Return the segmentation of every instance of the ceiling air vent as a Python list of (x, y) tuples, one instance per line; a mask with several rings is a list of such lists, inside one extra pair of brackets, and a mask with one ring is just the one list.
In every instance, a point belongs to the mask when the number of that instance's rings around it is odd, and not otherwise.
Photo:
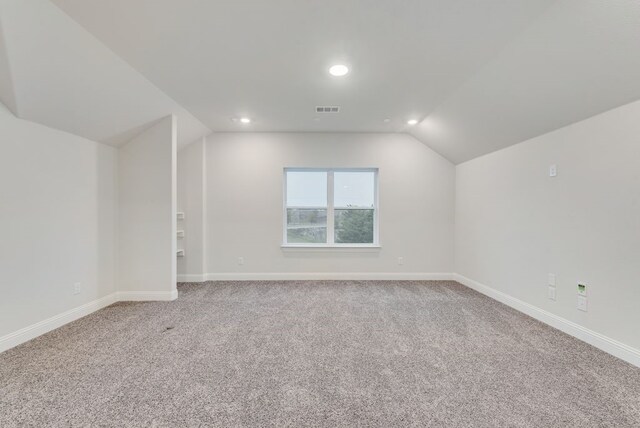
[(339, 113), (340, 107), (338, 106), (316, 106), (316, 113)]

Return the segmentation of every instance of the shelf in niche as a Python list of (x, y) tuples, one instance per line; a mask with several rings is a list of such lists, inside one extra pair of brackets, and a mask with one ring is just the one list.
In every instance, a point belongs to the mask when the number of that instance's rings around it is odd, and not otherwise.
[(179, 250), (177, 250), (177, 257), (184, 257), (185, 255), (185, 250), (181, 249)]
[(180, 220), (184, 220), (185, 216), (185, 213), (183, 212), (177, 212), (177, 219)]
[(177, 233), (177, 238), (184, 238), (184, 230), (178, 230)]

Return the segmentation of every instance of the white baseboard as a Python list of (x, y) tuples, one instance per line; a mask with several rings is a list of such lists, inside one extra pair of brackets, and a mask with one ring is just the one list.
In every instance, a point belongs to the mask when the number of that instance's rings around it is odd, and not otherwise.
[(458, 274), (453, 274), (453, 279), (458, 282), (489, 297), (530, 316), (561, 331), (585, 342), (603, 351), (608, 353), (636, 366), (640, 367), (640, 350), (637, 349), (598, 333), (566, 319), (532, 305), (473, 280)]
[(44, 320), (4, 336), (0, 338), (0, 353), (37, 337), (94, 312), (117, 302), (116, 293), (108, 295)]
[(178, 275), (177, 276), (177, 282), (181, 283), (184, 282), (202, 282), (206, 281), (206, 275), (202, 274), (180, 274)]
[(67, 311), (24, 328), (4, 336), (0, 337), (0, 353), (53, 330), (108, 306), (119, 301), (168, 301), (175, 300), (178, 296), (178, 291), (174, 290), (170, 292), (116, 292)]
[(155, 291), (148, 292), (142, 291), (120, 291), (116, 293), (118, 301), (171, 301), (177, 299), (178, 295), (178, 290), (174, 290), (169, 292)]
[(203, 281), (220, 281), (283, 280), (452, 280), (452, 274), (448, 273), (415, 273), (393, 272), (383, 273), (367, 272), (346, 272), (342, 273), (338, 272), (318, 272), (314, 273), (209, 273), (204, 275)]
[[(525, 302), (473, 280), (458, 274), (436, 273), (222, 273), (224, 274), (183, 275), (178, 281), (191, 282), (230, 280), (311, 280), (315, 279), (330, 280), (454, 280), (491, 298), (509, 306), (538, 320), (634, 365), (640, 367), (640, 350), (634, 348)], [(177, 289), (170, 292), (117, 292), (77, 307), (4, 336), (0, 338), (0, 352), (7, 350), (119, 301), (174, 301), (178, 296)]]

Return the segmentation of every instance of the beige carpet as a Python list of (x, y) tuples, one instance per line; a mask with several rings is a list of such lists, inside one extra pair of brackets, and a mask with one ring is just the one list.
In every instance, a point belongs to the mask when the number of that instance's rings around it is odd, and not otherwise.
[(305, 282), (233, 282), (181, 285), (179, 300), (172, 302), (116, 304), (0, 355), (0, 426), (143, 426), (166, 427), (219, 426), (314, 426), (377, 427), (415, 426), (460, 427), (640, 427), (640, 370), (453, 282), (331, 281)]

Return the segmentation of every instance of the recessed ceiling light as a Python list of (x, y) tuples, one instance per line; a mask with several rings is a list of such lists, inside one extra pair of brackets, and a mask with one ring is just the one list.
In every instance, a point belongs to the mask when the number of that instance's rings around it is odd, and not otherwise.
[(246, 117), (242, 117), (241, 119), (240, 117), (240, 122), (244, 124), (248, 124), (251, 123), (251, 119)]
[(344, 76), (349, 73), (349, 68), (345, 65), (341, 64), (337, 64), (332, 66), (329, 68), (329, 73), (334, 76), (339, 77)]
[(412, 126), (417, 124), (418, 122), (419, 121), (415, 119), (411, 119), (407, 121), (407, 124)]

